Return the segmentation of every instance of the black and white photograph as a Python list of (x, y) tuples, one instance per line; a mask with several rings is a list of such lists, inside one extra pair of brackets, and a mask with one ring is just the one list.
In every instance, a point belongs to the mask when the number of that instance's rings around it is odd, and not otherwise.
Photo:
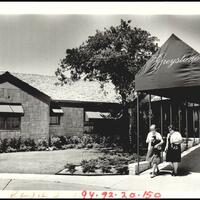
[(162, 198), (199, 198), (200, 162), (200, 2), (56, 2), (0, 2), (0, 9), (0, 194), (0, 198), (61, 198), (104, 199), (125, 198), (129, 199)]

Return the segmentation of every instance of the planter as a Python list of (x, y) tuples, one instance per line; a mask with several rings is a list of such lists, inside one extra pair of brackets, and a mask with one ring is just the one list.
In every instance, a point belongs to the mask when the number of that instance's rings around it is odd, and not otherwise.
[(138, 163), (135, 163), (129, 164), (128, 169), (129, 167), (129, 175), (135, 175), (144, 171), (150, 168), (150, 162), (146, 161), (141, 161), (143, 162), (139, 162), (139, 172), (138, 169)]
[(183, 143), (181, 145), (181, 152), (185, 151), (186, 149), (186, 145), (187, 144)]
[(117, 173), (117, 169), (116, 171), (115, 166), (111, 166), (111, 168), (110, 172), (106, 173), (103, 173), (101, 169), (97, 169), (93, 172), (89, 172), (83, 173), (82, 170), (82, 166), (77, 166), (75, 167), (76, 171), (73, 174), (68, 171), (68, 169), (64, 169), (60, 171), (57, 173), (55, 174), (58, 175), (66, 175), (81, 176), (96, 176), (111, 175), (122, 175), (121, 173)]
[(189, 139), (188, 144), (188, 148), (191, 148), (193, 145), (193, 141), (194, 143), (193, 139), (191, 142)]

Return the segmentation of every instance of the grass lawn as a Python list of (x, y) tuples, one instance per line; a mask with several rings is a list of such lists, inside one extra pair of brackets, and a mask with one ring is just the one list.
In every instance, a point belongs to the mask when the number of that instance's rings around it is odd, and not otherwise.
[(63, 169), (66, 163), (68, 162), (72, 162), (75, 164), (77, 164), (84, 159), (88, 160), (93, 158), (97, 158), (103, 154), (95, 150), (73, 149), (67, 149), (69, 150), (47, 151), (23, 152), (11, 153), (1, 153), (0, 156), (0, 173), (27, 173), (32, 174), (30, 173), (41, 174), (54, 174)]

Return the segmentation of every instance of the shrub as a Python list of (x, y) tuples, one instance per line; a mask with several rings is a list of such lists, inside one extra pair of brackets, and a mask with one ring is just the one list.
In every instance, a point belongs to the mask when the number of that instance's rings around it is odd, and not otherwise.
[(118, 174), (125, 175), (129, 174), (128, 166), (126, 165), (119, 165), (115, 167), (116, 170)]
[(66, 144), (68, 145), (64, 145), (63, 144), (62, 149), (71, 149), (76, 147), (76, 145), (74, 144)]
[(2, 140), (0, 140), (0, 153), (3, 153), (2, 146)]
[(51, 140), (51, 146), (55, 146), (56, 148), (61, 149), (62, 145), (62, 142), (59, 137), (52, 137)]
[[(68, 146), (69, 145), (64, 144), (66, 145), (62, 145), (61, 149), (64, 150), (65, 149), (69, 149)], [(50, 147), (56, 149), (54, 148), (58, 149), (54, 146)]]
[(86, 134), (82, 136), (82, 142), (85, 146), (89, 144), (91, 144), (95, 142), (91, 135)]
[(18, 150), (20, 149), (20, 145), (22, 144), (21, 137), (17, 138), (19, 139), (13, 138), (12, 138), (8, 141), (8, 145), (12, 148)]
[(96, 159), (92, 159), (88, 161), (84, 160), (81, 162), (82, 169), (83, 173), (90, 172), (95, 172), (95, 168), (96, 169), (98, 168), (96, 167), (98, 163), (98, 160)]
[(42, 146), (38, 146), (37, 149), (39, 151), (44, 151), (48, 149), (46, 147), (41, 145)]
[(112, 168), (108, 161), (101, 163), (100, 167), (103, 173), (111, 173), (111, 168)]
[(94, 143), (93, 146), (93, 148), (98, 148), (96, 149), (100, 148), (100, 145), (98, 143)]
[(7, 152), (16, 152), (18, 150), (9, 146), (6, 151)]
[(68, 139), (64, 136), (59, 136), (59, 137), (61, 144), (61, 145), (65, 145), (68, 144)]
[(76, 148), (79, 149), (85, 148), (85, 145), (81, 143), (81, 144), (76, 145)]
[(81, 143), (81, 138), (80, 138), (77, 136), (71, 136), (70, 139), (70, 143), (73, 144), (77, 144)]
[(39, 140), (37, 146), (36, 144), (36, 149), (39, 151), (44, 151), (48, 149), (48, 145), (46, 141), (44, 140)]
[(104, 157), (99, 157), (100, 162), (101, 161), (105, 161), (103, 162), (107, 161), (109, 164), (110, 165), (116, 165), (120, 164), (121, 165), (128, 164), (129, 159), (125, 157), (117, 155), (105, 154)]
[(77, 166), (71, 163), (67, 163), (65, 166), (65, 168), (72, 174), (77, 170), (75, 169), (76, 167)]
[(80, 163), (81, 166), (87, 164), (89, 162), (87, 160), (83, 159)]
[(32, 139), (28, 139), (30, 138), (27, 139), (23, 142), (24, 144), (27, 148), (27, 150), (33, 151), (36, 150), (36, 144), (34, 140)]
[(101, 152), (105, 154), (108, 154), (109, 152), (110, 151), (106, 148), (103, 148), (99, 150), (101, 151)]
[(8, 139), (4, 138), (6, 139), (3, 139), (1, 142), (1, 146), (0, 147), (2, 152), (6, 152), (7, 149), (9, 144), (8, 143)]
[(20, 147), (19, 151), (27, 151), (27, 146), (25, 144), (21, 144)]
[(93, 144), (88, 144), (84, 147), (88, 148), (92, 148), (93, 146)]

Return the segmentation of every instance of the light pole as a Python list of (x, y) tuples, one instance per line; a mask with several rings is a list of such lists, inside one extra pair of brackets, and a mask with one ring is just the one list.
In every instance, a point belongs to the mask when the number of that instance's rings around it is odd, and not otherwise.
[(136, 96), (137, 94), (137, 175), (141, 174), (139, 172), (139, 164), (140, 160), (139, 151), (139, 138), (140, 132), (139, 127), (140, 123), (139, 122), (140, 119), (139, 114), (140, 116), (139, 109), (139, 93), (137, 92)]

